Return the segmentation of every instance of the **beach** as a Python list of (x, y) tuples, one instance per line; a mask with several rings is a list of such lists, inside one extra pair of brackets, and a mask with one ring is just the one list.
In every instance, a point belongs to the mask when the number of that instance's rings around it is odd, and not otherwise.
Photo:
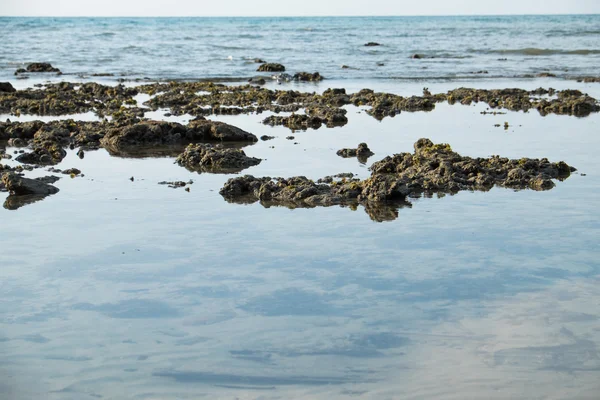
[[(427, 18), (423, 19), (136, 19), (1, 19), (13, 26), (7, 52), (0, 56), (0, 80), (15, 89), (0, 93), (1, 174), (30, 179), (53, 176), (42, 183), (60, 190), (40, 197), (4, 192), (0, 330), (0, 394), (9, 399), (36, 399), (359, 398), (446, 399), (485, 398), (595, 399), (599, 391), (598, 262), (600, 163), (597, 159), (600, 87), (597, 78), (597, 16)], [(24, 48), (54, 29), (48, 41), (87, 40), (77, 52), (46, 46)], [(49, 62), (61, 72), (27, 72), (31, 62)], [(285, 71), (257, 72), (266, 62), (285, 65)], [(181, 32), (158, 34), (168, 23), (179, 24)], [(318, 73), (325, 79), (313, 81), (299, 72)], [(364, 142), (371, 153), (353, 153)], [(531, 28), (520, 36), (513, 33), (523, 25)], [(544, 35), (544, 47), (533, 40)]]

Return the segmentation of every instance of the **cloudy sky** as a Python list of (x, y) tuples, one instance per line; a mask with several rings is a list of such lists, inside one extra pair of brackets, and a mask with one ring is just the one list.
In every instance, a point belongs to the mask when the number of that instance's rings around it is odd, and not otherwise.
[(221, 0), (217, 1), (197, 0), (0, 0), (0, 15), (7, 16), (192, 16), (268, 16), (353, 15), (462, 15), (485, 14), (559, 14), (600, 13), (600, 0), (499, 0), (495, 1), (477, 0), (429, 0), (425, 1), (405, 0), (303, 0), (298, 2), (286, 0)]

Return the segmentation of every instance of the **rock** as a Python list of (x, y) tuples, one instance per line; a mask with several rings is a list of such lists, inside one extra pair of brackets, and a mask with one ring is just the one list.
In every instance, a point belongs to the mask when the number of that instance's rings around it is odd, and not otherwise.
[(550, 78), (555, 78), (556, 76), (555, 74), (548, 72), (541, 72), (543, 73), (538, 73), (536, 76), (538, 77), (545, 78), (552, 77)]
[(184, 152), (177, 157), (176, 163), (183, 166), (192, 171), (217, 173), (222, 172), (237, 172), (260, 163), (261, 159), (246, 156), (243, 150), (232, 148), (227, 148), (220, 145), (200, 144), (191, 144), (187, 146)]
[(255, 142), (258, 140), (256, 136), (239, 128), (222, 122), (203, 120), (192, 120), (188, 125), (188, 137), (195, 141), (199, 140), (225, 142)]
[(4, 92), (11, 93), (16, 92), (16, 90), (12, 85), (10, 82), (0, 82), (0, 92)]
[(420, 59), (424, 58), (424, 56), (419, 54), (414, 54), (410, 57), (413, 59)]
[(347, 148), (338, 150), (336, 154), (339, 156), (346, 158), (353, 157), (357, 157), (361, 163), (365, 164), (370, 156), (375, 154), (371, 151), (366, 143), (360, 143), (356, 149), (351, 149)]
[(271, 140), (276, 138), (273, 136), (264, 135), (259, 138), (263, 141), (266, 141)]
[(382, 45), (376, 42), (369, 42), (364, 45), (366, 47), (371, 47), (380, 46)]
[(10, 194), (19, 196), (22, 195), (31, 195), (48, 196), (57, 193), (59, 189), (47, 183), (45, 183), (41, 180), (22, 177), (12, 172), (7, 172), (2, 177), (2, 182)]
[(293, 136), (287, 136), (286, 139), (289, 140), (293, 140), (296, 138)]
[(29, 72), (53, 72), (60, 73), (61, 71), (57, 68), (53, 67), (51, 64), (47, 63), (32, 63), (27, 66), (26, 71)]
[(71, 168), (69, 169), (64, 170), (60, 173), (67, 175), (80, 175), (81, 173), (81, 171), (79, 169), (75, 168)]
[(131, 125), (127, 125), (110, 129), (100, 141), (102, 146), (113, 149), (140, 146), (154, 146), (187, 143), (194, 141), (228, 141), (251, 142), (257, 141), (256, 137), (252, 134), (225, 123), (200, 119), (191, 121), (187, 126), (172, 122), (156, 121), (145, 121)]
[(347, 175), (338, 182), (331, 177), (327, 177), (316, 183), (304, 177), (282, 178), (257, 178), (248, 175), (229, 179), (219, 193), (227, 200), (232, 202), (249, 203), (260, 201), (264, 206), (281, 205), (292, 208), (339, 205), (348, 205), (353, 207), (361, 203), (375, 220), (389, 220), (395, 213), (387, 206), (410, 206), (406, 198), (432, 194), (455, 193), (461, 190), (488, 190), (494, 185), (517, 189), (550, 190), (554, 185), (553, 179), (565, 180), (575, 169), (563, 162), (551, 163), (546, 159), (529, 159), (511, 160), (497, 156), (486, 158), (474, 158), (459, 156), (446, 144), (434, 144), (428, 139), (419, 139), (414, 146), (414, 154), (402, 153), (386, 157), (371, 166), (371, 176), (366, 180), (346, 179)]
[(247, 81), (253, 84), (261, 85), (265, 85), (266, 84), (266, 80), (262, 77), (255, 77), (251, 78)]
[(256, 70), (259, 72), (283, 72), (287, 69), (282, 64), (274, 63), (265, 63), (261, 65), (260, 65), (258, 69)]
[(191, 180), (187, 182), (181, 181), (176, 181), (170, 182), (164, 181), (157, 183), (160, 185), (169, 185), (167, 186), (171, 188), (175, 188), (186, 187), (184, 186), (189, 185), (193, 184), (193, 181)]
[(255, 58), (253, 61), (254, 63), (265, 64), (266, 64), (266, 61), (263, 60), (259, 58)]
[(300, 72), (293, 75), (292, 79), (296, 81), (322, 81), (324, 78), (317, 72), (311, 73), (313, 74), (306, 72)]

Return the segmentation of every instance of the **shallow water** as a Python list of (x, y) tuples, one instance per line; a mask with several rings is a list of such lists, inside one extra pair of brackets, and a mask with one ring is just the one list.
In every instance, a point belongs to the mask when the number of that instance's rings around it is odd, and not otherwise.
[[(80, 168), (86, 177), (64, 177), (55, 184), (61, 192), (15, 211), (1, 209), (4, 251), (0, 253), (0, 393), (8, 399), (113, 399), (282, 398), (531, 399), (596, 399), (600, 392), (599, 249), (600, 173), (598, 115), (583, 118), (555, 115), (542, 117), (536, 112), (481, 115), (485, 107), (438, 104), (433, 112), (404, 113), (381, 122), (350, 106), (347, 126), (293, 133), (295, 140), (287, 140), (289, 129), (261, 125), (263, 115), (215, 116), (258, 135), (276, 135), (276, 139), (244, 147), (245, 153), (265, 160), (244, 172), (260, 176), (305, 175), (311, 179), (346, 171), (367, 177), (367, 166), (334, 155), (336, 150), (366, 141), (375, 153), (370, 163), (395, 152), (412, 151), (412, 145), (420, 136), (451, 144), (458, 153), (471, 156), (544, 157), (576, 166), (579, 171), (546, 193), (495, 188), (488, 192), (464, 192), (441, 198), (411, 199), (412, 205), (399, 209), (395, 220), (376, 224), (360, 205), (356, 211), (340, 207), (297, 209), (229, 204), (217, 192), (229, 175), (194, 174), (173, 163), (173, 157), (149, 158), (110, 157), (105, 150), (87, 152), (81, 160), (72, 151), (57, 168)], [(156, 184), (160, 181), (191, 180), (190, 193)], [(387, 91), (404, 93), (408, 87), (398, 82)], [(507, 131), (493, 126), (506, 120), (511, 126)], [(27, 176), (48, 174), (38, 169)]]
[[(50, 62), (70, 76), (111, 73), (114, 77), (94, 78), (104, 80), (151, 78), (156, 79), (237, 78), (257, 76), (255, 58), (285, 64), (289, 73), (318, 71), (328, 79), (428, 79), (484, 79), (529, 75), (550, 72), (559, 76), (596, 75), (600, 56), (600, 15), (571, 16), (477, 16), (463, 17), (241, 18), (0, 18), (0, 35), (4, 48), (0, 56), (0, 80), (12, 79), (15, 70), (31, 62)], [(381, 47), (365, 47), (366, 42), (379, 42)], [(410, 59), (413, 54), (423, 55), (423, 59)]]

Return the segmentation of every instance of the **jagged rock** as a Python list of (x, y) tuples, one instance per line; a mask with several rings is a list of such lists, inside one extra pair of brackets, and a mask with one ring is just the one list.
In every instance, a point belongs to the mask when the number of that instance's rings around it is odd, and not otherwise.
[(360, 143), (356, 149), (351, 149), (347, 148), (338, 150), (336, 154), (339, 156), (346, 158), (353, 157), (357, 157), (361, 163), (366, 163), (369, 157), (375, 154), (369, 149), (368, 144), (364, 143)]
[(265, 63), (261, 65), (260, 65), (258, 69), (256, 70), (259, 72), (283, 72), (287, 69), (282, 64), (274, 63)]
[(296, 81), (322, 81), (324, 78), (317, 72), (311, 73), (313, 74), (306, 72), (300, 72), (293, 75), (292, 79)]
[(43, 182), (43, 179), (31, 179), (20, 176), (12, 172), (7, 172), (2, 177), (2, 182), (11, 195), (38, 195), (45, 196), (57, 193), (59, 189), (47, 183)]
[(202, 172), (237, 172), (260, 163), (261, 159), (247, 156), (243, 150), (234, 148), (227, 148), (221, 145), (216, 145), (197, 143), (199, 144), (191, 144), (187, 146), (184, 152), (177, 157), (176, 162), (190, 170)]
[[(342, 178), (339, 182), (329, 177), (317, 183), (304, 177), (284, 178), (256, 178), (249, 175), (229, 179), (220, 191), (221, 195), (229, 201), (248, 203), (259, 201), (266, 206), (281, 205), (293, 208), (337, 205), (349, 205), (364, 204), (365, 208), (384, 203), (400, 204), (407, 205), (407, 198), (427, 194), (455, 193), (461, 190), (488, 190), (495, 185), (516, 189), (548, 190), (554, 187), (553, 179), (563, 180), (576, 170), (563, 162), (552, 163), (545, 159), (529, 159), (511, 160), (497, 156), (486, 158), (463, 157), (454, 152), (448, 144), (434, 144), (428, 139), (419, 139), (414, 146), (415, 152), (395, 154), (373, 164), (371, 168), (371, 177), (364, 180)], [(385, 215), (391, 216), (386, 210)]]

